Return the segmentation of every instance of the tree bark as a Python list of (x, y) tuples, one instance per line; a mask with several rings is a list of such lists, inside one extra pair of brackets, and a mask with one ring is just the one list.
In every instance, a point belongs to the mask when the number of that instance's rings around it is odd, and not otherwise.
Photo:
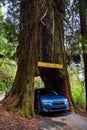
[[(49, 26), (51, 22), (52, 23), (49, 32), (47, 27), (45, 31), (46, 36), (45, 38), (43, 34), (43, 39), (46, 39), (46, 40), (43, 44), (42, 50), (43, 49), (42, 53), (44, 52), (43, 56), (42, 61), (56, 63), (63, 64), (63, 70), (55, 69), (40, 68), (40, 74), (45, 84), (45, 87), (49, 89), (53, 89), (57, 91), (59, 94), (63, 95), (68, 98), (70, 105), (70, 110), (73, 111), (74, 111), (74, 106), (73, 108), (71, 93), (69, 80), (67, 68), (66, 64), (65, 55), (64, 44), (63, 21), (65, 8), (62, 2), (63, 1), (55, 1), (49, 12), (49, 15), (48, 12), (46, 18), (50, 17), (52, 19), (47, 19), (47, 22)], [(50, 34), (50, 32), (52, 32), (51, 35)], [(53, 14), (52, 12), (53, 10)], [(48, 37), (50, 36), (50, 38)], [(45, 40), (41, 40), (43, 41)], [(47, 36), (47, 39), (46, 38)], [(51, 53), (48, 53), (49, 52)]]
[(29, 0), (25, 1), (26, 0), (21, 0), (21, 4), (20, 11), (21, 9), (20, 18), (20, 32), (19, 41), (19, 45), (17, 49), (18, 59), (18, 67), (14, 83), (13, 82), (13, 86), (11, 90), (6, 96), (3, 102), (6, 106), (8, 110), (15, 111), (18, 109), (20, 109), (22, 116), (27, 117), (34, 116), (34, 79), (35, 67), (34, 49), (35, 27), (35, 13), (34, 9), (35, 3), (33, 1)]
[(87, 11), (87, 2), (84, 0), (79, 0), (79, 7), (80, 19), (81, 31), (82, 39), (81, 43), (82, 41), (83, 55), (84, 65), (84, 69), (85, 83), (86, 97), (86, 112), (87, 110), (87, 51), (86, 47), (87, 41), (87, 21), (86, 23), (87, 19), (86, 17), (87, 17), (86, 9)]

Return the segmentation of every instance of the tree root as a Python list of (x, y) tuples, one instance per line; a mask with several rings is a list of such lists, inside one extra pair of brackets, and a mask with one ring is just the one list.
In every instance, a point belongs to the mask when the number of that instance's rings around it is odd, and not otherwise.
[(18, 113), (24, 117), (28, 118), (32, 117), (32, 114), (34, 118), (35, 115), (32, 109), (32, 102), (29, 97), (26, 98), (25, 96), (25, 100), (21, 100), (20, 102), (20, 95), (16, 95), (18, 94), (12, 96), (10, 93), (7, 93), (5, 97), (1, 102), (3, 106), (4, 106), (7, 111), (16, 112), (20, 112)]

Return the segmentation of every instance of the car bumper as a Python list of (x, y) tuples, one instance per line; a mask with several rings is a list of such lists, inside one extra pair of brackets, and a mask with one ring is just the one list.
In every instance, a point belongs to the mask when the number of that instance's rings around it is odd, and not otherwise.
[(44, 107), (42, 110), (42, 112), (54, 112), (61, 111), (65, 111), (69, 110), (69, 108), (65, 108), (59, 109), (60, 108), (54, 109), (48, 109)]
[(69, 106), (46, 106), (44, 105), (41, 109), (42, 112), (51, 112), (64, 111), (69, 110)]

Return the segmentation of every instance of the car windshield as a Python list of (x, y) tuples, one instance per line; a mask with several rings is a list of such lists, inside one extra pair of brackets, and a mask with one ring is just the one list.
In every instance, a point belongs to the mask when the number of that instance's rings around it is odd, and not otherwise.
[(41, 95), (58, 95), (57, 92), (56, 92), (53, 90), (40, 89), (40, 91), (39, 89), (37, 93)]

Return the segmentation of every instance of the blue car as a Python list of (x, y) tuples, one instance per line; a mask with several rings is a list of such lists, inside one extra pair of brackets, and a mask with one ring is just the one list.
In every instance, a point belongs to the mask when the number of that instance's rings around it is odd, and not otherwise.
[(65, 96), (58, 95), (58, 93), (53, 90), (41, 89), (36, 89), (35, 92), (35, 109), (38, 113), (43, 112), (51, 112), (62, 111), (69, 110), (69, 104), (67, 98), (63, 97)]

